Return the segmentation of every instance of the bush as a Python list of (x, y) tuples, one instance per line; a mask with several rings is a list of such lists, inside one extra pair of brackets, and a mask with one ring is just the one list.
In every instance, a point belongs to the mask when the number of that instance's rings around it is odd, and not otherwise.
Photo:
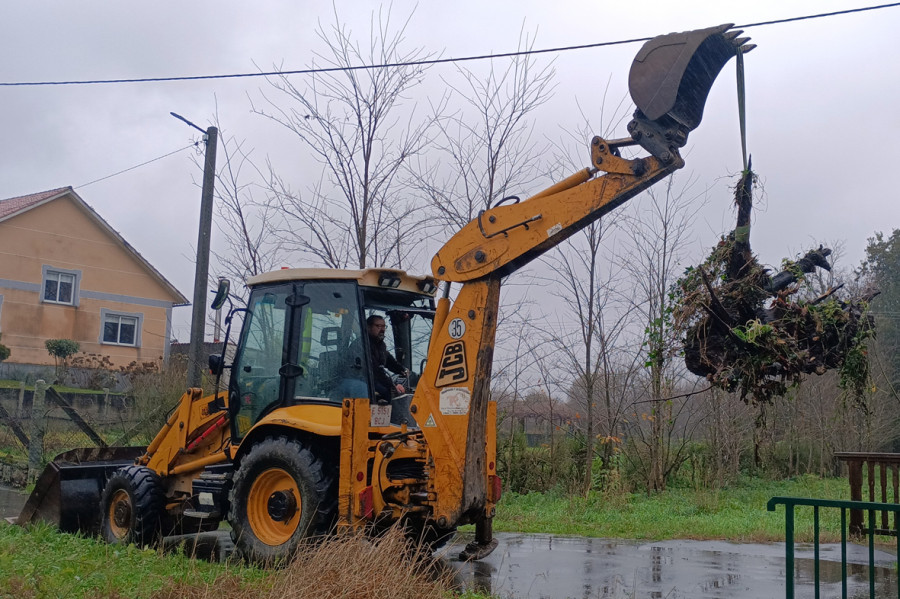
[(49, 354), (54, 357), (56, 368), (56, 373), (57, 379), (61, 379), (64, 375), (68, 364), (68, 358), (78, 352), (80, 348), (78, 342), (70, 339), (49, 339), (45, 342), (45, 346)]
[(11, 353), (11, 352), (7, 346), (0, 344), (0, 362), (2, 362), (7, 359), (8, 359)]
[(134, 362), (120, 368), (120, 374), (125, 377), (134, 401), (135, 411), (140, 422), (134, 431), (133, 441), (150, 441), (165, 423), (168, 413), (178, 402), (187, 389), (186, 378), (186, 360), (180, 360), (178, 356), (171, 356), (168, 365), (161, 365), (158, 361)]
[(81, 353), (71, 359), (66, 383), (74, 387), (98, 390), (103, 389), (114, 389), (120, 386), (119, 378), (113, 367), (111, 359), (107, 356), (90, 353)]
[(565, 437), (554, 439), (552, 449), (549, 442), (533, 447), (528, 445), (525, 434), (518, 433), (511, 437), (499, 439), (497, 454), (498, 473), (503, 481), (504, 488), (517, 493), (540, 492), (555, 490), (566, 492), (580, 491), (583, 483), (584, 441), (580, 439)]

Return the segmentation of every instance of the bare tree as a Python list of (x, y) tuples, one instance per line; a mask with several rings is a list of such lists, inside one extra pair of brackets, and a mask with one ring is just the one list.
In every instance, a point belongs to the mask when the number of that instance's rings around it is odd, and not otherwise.
[(550, 287), (566, 309), (556, 313), (567, 315), (566, 322), (561, 319), (547, 331), (547, 337), (560, 356), (566, 370), (574, 377), (569, 398), (582, 408), (585, 416), (579, 423), (585, 434), (585, 458), (582, 490), (586, 495), (593, 486), (592, 467), (596, 455), (595, 444), (598, 436), (608, 442), (603, 443), (603, 468), (610, 468), (613, 444), (609, 442), (618, 437), (618, 426), (625, 406), (619, 393), (623, 388), (616, 383), (623, 378), (630, 379), (636, 372), (637, 352), (631, 352), (630, 364), (622, 360), (629, 352), (616, 352), (617, 343), (625, 333), (635, 308), (619, 301), (621, 284), (609, 260), (603, 265), (602, 247), (603, 231), (608, 222), (596, 221), (585, 228), (582, 234), (570, 238), (560, 249), (546, 260), (559, 284)]
[[(362, 47), (334, 10), (334, 22), (329, 26), (319, 25), (317, 33), (324, 50), (315, 54), (314, 66), (332, 69), (309, 75), (305, 86), (297, 87), (287, 75), (269, 81), (280, 94), (278, 100), (262, 94), (264, 105), (252, 109), (287, 128), (305, 144), (325, 169), (316, 186), (297, 194), (283, 176), (272, 175), (270, 185), (278, 205), (285, 217), (284, 225), (275, 231), (287, 249), (296, 250), (330, 267), (402, 266), (416, 245), (411, 222), (416, 207), (405, 193), (401, 177), (405, 164), (426, 146), (429, 120), (417, 121), (414, 108), (405, 104), (405, 94), (422, 79), (426, 66), (413, 63), (429, 57), (420, 49), (404, 50), (404, 37), (411, 15), (398, 27), (393, 26), (390, 8), (381, 8), (371, 16), (368, 38)], [(396, 66), (373, 68), (358, 67), (388, 63)]]
[(650, 435), (646, 440), (649, 456), (647, 491), (664, 490), (674, 455), (668, 441), (672, 439), (671, 428), (676, 421), (672, 402), (664, 401), (667, 396), (673, 395), (675, 378), (673, 357), (679, 346), (668, 317), (670, 312), (669, 291), (680, 273), (679, 266), (687, 244), (695, 214), (703, 204), (698, 199), (703, 193), (697, 194), (692, 191), (694, 181), (690, 179), (680, 186), (674, 176), (668, 179), (662, 188), (652, 188), (639, 200), (631, 205), (632, 210), (627, 212), (625, 231), (627, 239), (622, 257), (623, 267), (630, 272), (635, 291), (632, 295), (635, 307), (642, 313), (646, 329), (644, 348), (649, 379), (648, 383)]
[[(618, 276), (614, 261), (603, 257), (601, 253), (607, 232), (615, 229), (619, 213), (614, 212), (592, 223), (579, 233), (570, 238), (544, 259), (553, 274), (552, 293), (560, 299), (567, 310), (556, 312), (565, 316), (546, 334), (551, 343), (564, 357), (563, 361), (573, 377), (570, 397), (584, 409), (585, 418), (579, 422), (584, 429), (586, 447), (582, 490), (587, 495), (593, 484), (592, 468), (595, 455), (595, 441), (598, 434), (596, 407), (602, 401), (604, 427), (599, 436), (607, 442), (602, 443), (604, 468), (610, 467), (613, 444), (608, 442), (615, 438), (623, 404), (617, 400), (616, 378), (628, 378), (635, 372), (633, 360), (631, 366), (613, 365), (615, 343), (625, 329), (633, 308), (627, 304), (616, 306)], [(581, 168), (588, 154), (586, 141), (593, 136), (589, 119), (583, 113), (584, 126), (557, 144), (556, 172), (568, 172)], [(609, 120), (616, 124), (622, 106), (621, 101)], [(605, 100), (601, 106), (600, 121), (604, 121)]]
[[(505, 68), (497, 68), (497, 61), (492, 61), (490, 71), (483, 77), (466, 68), (459, 67), (460, 84), (444, 77), (444, 82), (452, 94), (434, 110), (439, 133), (435, 141), (440, 160), (430, 163), (424, 160), (420, 163), (417, 187), (425, 194), (440, 223), (452, 232), (462, 227), (498, 200), (528, 187), (540, 176), (541, 148), (532, 141), (532, 113), (549, 98), (553, 90), (553, 65), (539, 67), (533, 55), (521, 55), (509, 58)], [(519, 50), (531, 50), (534, 42), (523, 30), (520, 34)], [(456, 112), (445, 116), (446, 103), (455, 100), (463, 104)]]
[[(246, 148), (246, 140), (237, 140), (229, 136), (220, 127), (219, 146), (220, 155), (224, 157), (216, 173), (215, 200), (216, 224), (222, 235), (224, 250), (212, 252), (217, 262), (217, 274), (245, 283), (249, 277), (274, 269), (284, 257), (281, 242), (270, 234), (280, 217), (274, 204), (267, 201), (264, 176), (251, 157), (252, 150)], [(238, 286), (234, 291), (239, 296), (242, 288)]]

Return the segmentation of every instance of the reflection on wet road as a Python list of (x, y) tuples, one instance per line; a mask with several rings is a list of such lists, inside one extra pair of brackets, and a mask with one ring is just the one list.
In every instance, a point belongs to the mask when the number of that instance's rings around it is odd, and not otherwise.
[[(499, 549), (480, 563), (461, 563), (454, 558), (463, 545), (461, 540), (447, 551), (450, 566), (457, 572), (457, 579), (466, 587), (495, 593), (502, 597), (551, 599), (562, 598), (622, 599), (634, 597), (657, 599), (695, 598), (770, 599), (785, 596), (784, 544), (739, 544), (720, 541), (670, 541), (646, 542), (501, 533)], [(821, 596), (832, 597), (841, 595), (840, 545), (822, 545), (820, 566)], [(851, 544), (848, 548), (849, 596), (868, 596), (867, 548)], [(797, 597), (813, 596), (814, 567), (812, 546), (797, 546), (795, 588)], [(876, 580), (884, 592), (876, 596), (896, 597), (895, 555), (876, 550)]]

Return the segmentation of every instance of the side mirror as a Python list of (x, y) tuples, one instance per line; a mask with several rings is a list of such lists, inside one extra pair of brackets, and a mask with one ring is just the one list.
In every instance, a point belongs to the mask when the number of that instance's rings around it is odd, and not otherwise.
[(225, 278), (220, 278), (217, 290), (211, 305), (211, 310), (219, 310), (223, 306), (229, 295), (230, 285), (230, 281)]
[(211, 375), (219, 375), (223, 372), (224, 366), (224, 359), (222, 355), (216, 354), (211, 354), (208, 358), (208, 363)]

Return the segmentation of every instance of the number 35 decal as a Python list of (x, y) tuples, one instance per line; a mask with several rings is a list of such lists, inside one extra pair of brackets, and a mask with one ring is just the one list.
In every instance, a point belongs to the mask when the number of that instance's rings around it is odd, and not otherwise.
[(456, 339), (461, 339), (465, 333), (466, 329), (465, 324), (463, 320), (459, 318), (455, 318), (449, 323), (448, 328), (448, 332), (451, 338)]

